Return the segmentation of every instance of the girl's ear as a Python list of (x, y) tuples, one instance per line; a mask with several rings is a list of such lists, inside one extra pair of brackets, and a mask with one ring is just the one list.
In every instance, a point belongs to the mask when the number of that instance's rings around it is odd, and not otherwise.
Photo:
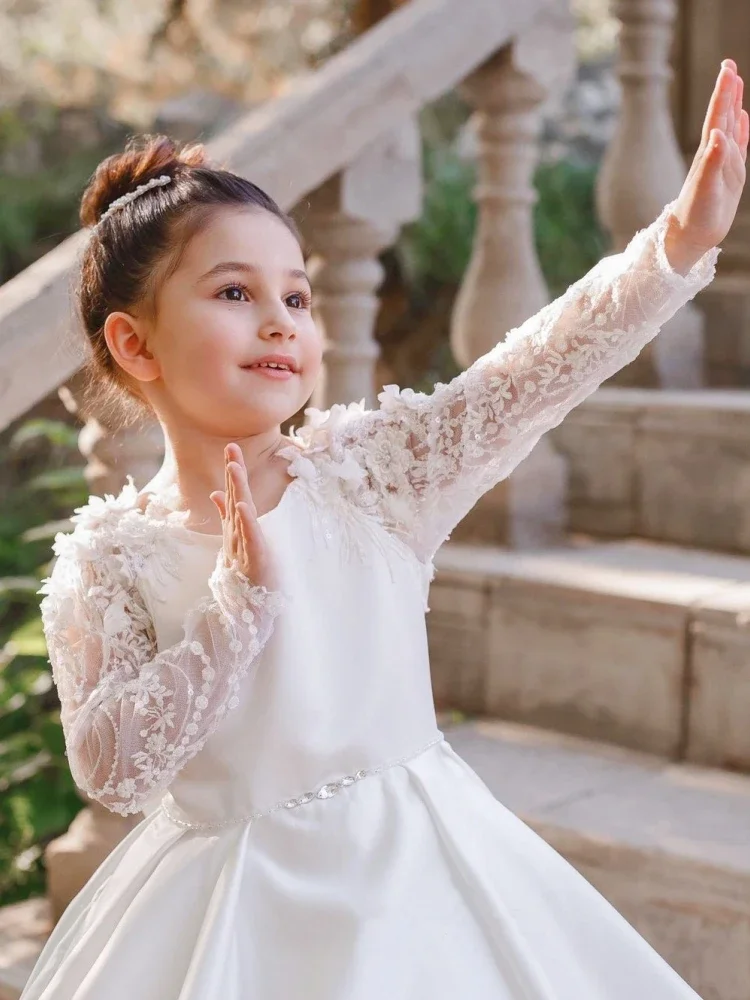
[(146, 325), (138, 318), (126, 312), (116, 311), (108, 315), (104, 325), (104, 336), (112, 356), (121, 368), (139, 382), (153, 381), (161, 375), (159, 362), (148, 349), (146, 339)]

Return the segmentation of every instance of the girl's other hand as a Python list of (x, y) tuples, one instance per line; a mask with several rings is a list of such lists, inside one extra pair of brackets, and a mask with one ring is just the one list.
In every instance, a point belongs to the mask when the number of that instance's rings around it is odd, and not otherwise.
[(669, 231), (666, 241), (666, 251), (672, 265), (684, 274), (708, 251), (723, 241), (734, 219), (746, 179), (746, 164), (750, 126), (747, 110), (743, 108), (744, 83), (733, 60), (727, 59), (723, 62), (707, 111), (700, 144), (689, 173), (674, 207), (675, 226)]
[(238, 445), (233, 443), (225, 447), (225, 490), (212, 492), (210, 498), (218, 508), (222, 519), (223, 533), (224, 565), (229, 567), (235, 559), (240, 570), (253, 584), (275, 589), (275, 581), (269, 552), (261, 529), (257, 520), (257, 511), (252, 498), (244, 458)]

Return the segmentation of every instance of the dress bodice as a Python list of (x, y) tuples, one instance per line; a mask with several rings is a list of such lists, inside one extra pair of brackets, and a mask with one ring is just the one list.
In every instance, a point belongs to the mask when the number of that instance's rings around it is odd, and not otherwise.
[[(370, 524), (356, 514), (343, 532), (328, 531), (322, 512), (304, 481), (294, 480), (277, 507), (259, 520), (277, 571), (285, 606), (251, 676), (242, 687), (239, 703), (205, 744), (201, 753), (182, 768), (166, 794), (169, 813), (198, 822), (215, 822), (268, 808), (281, 799), (306, 792), (340, 776), (379, 765), (419, 748), (437, 735), (430, 680), (425, 623), (426, 569), (408, 547), (379, 528), (379, 544), (372, 544)], [(167, 649), (180, 639), (185, 611), (209, 592), (207, 585), (222, 538), (190, 531), (175, 550), (177, 561), (170, 581), (152, 579), (142, 588), (154, 623), (158, 648)]]

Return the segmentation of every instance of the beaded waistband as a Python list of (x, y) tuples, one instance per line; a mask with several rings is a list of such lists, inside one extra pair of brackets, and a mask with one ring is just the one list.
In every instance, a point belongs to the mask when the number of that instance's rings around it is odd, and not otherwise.
[(220, 829), (244, 823), (253, 822), (284, 809), (288, 810), (302, 806), (314, 800), (331, 798), (340, 791), (364, 779), (415, 759), (427, 750), (445, 739), (442, 732), (418, 749), (397, 759), (393, 759), (375, 767), (362, 769), (321, 785), (316, 789), (298, 796), (281, 800), (269, 808), (215, 823), (192, 822), (175, 816), (170, 811), (163, 799), (160, 808), (170, 821), (183, 828), (199, 831)]

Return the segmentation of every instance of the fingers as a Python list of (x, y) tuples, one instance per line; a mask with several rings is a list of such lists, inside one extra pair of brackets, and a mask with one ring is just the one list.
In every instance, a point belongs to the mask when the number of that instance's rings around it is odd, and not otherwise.
[(721, 129), (713, 129), (709, 137), (709, 141), (703, 159), (702, 165), (704, 169), (709, 167), (714, 170), (720, 169), (723, 161), (729, 149), (729, 145), (726, 134)]
[(239, 528), (238, 535), (238, 556), (241, 565), (246, 571), (249, 567), (249, 562), (250, 548), (246, 522), (247, 518), (246, 506), (240, 501), (237, 508), (237, 519)]
[(214, 503), (218, 510), (222, 520), (226, 517), (226, 503), (225, 499), (226, 495), (223, 491), (214, 491), (209, 497)]
[[(241, 449), (233, 444), (229, 444), (225, 450), (225, 460), (226, 501), (224, 506), (228, 517), (228, 528), (232, 554), (246, 573), (254, 572), (260, 558), (262, 564), (262, 539), (257, 521), (257, 511), (251, 493), (248, 476)], [(220, 491), (216, 491), (212, 499), (220, 497)]]
[(726, 60), (717, 78), (714, 90), (709, 103), (702, 133), (702, 145), (707, 145), (712, 130), (717, 127), (726, 132), (730, 108), (734, 108), (737, 76), (735, 66), (732, 60)]
[(237, 459), (233, 461), (235, 493), (236, 505), (243, 501), (247, 506), (252, 517), (257, 517), (257, 513), (250, 488), (248, 473), (241, 450), (237, 449)]
[(744, 79), (738, 75), (736, 88), (734, 112), (734, 124), (733, 135), (739, 146), (740, 143), (741, 127), (741, 121), (743, 108), (744, 86)]
[(236, 554), (237, 527), (236, 500), (234, 478), (231, 460), (228, 465), (229, 485), (229, 506), (228, 504), (230, 536), (232, 543), (233, 554)]

